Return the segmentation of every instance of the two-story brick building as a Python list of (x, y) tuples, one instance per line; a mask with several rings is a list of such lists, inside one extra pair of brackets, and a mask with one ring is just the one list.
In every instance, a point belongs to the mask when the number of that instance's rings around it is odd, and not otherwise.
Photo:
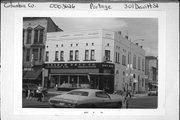
[[(115, 32), (107, 30), (101, 29), (99, 30), (94, 30), (88, 31), (88, 30), (73, 32), (53, 32), (47, 34), (47, 39), (45, 49), (45, 79), (49, 80), (48, 87), (53, 87), (57, 85), (61, 88), (85, 88), (104, 89), (109, 92), (113, 92), (115, 90), (119, 90), (134, 89), (134, 91), (145, 91), (144, 69), (145, 71), (145, 52), (142, 47), (137, 45), (133, 43), (125, 37), (121, 36), (121, 32)], [(129, 68), (131, 68), (131, 73), (129, 74)], [(129, 75), (133, 75), (131, 79)], [(132, 66), (133, 63), (133, 69)]]
[(44, 61), (45, 43), (47, 38), (46, 37), (47, 32), (54, 32), (61, 31), (63, 30), (59, 29), (57, 25), (53, 22), (51, 18), (39, 17), (27, 17), (23, 18), (23, 83), (32, 83), (41, 84), (42, 82), (42, 68)]

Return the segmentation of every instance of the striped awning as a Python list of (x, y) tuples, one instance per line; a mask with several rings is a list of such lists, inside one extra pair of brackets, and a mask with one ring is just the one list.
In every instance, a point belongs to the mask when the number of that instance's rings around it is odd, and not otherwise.
[(24, 72), (23, 79), (41, 79), (42, 78), (41, 74), (42, 76), (41, 72), (42, 74), (42, 70), (34, 70), (30, 71)]

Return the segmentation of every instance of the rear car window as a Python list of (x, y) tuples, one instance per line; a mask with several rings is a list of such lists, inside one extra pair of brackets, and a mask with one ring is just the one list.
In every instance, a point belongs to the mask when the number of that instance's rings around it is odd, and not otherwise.
[(88, 92), (82, 91), (72, 91), (66, 94), (74, 95), (83, 96), (88, 96), (90, 94)]
[(96, 97), (105, 98), (109, 98), (109, 96), (104, 92), (97, 92), (95, 93)]

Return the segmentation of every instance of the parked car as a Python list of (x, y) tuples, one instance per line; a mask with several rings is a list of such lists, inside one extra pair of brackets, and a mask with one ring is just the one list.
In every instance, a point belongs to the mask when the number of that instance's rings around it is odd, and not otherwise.
[[(38, 86), (36, 84), (27, 83), (23, 84), (23, 91), (22, 89), (23, 95), (27, 96), (28, 90), (32, 91), (36, 91), (38, 88)], [(48, 92), (47, 91), (47, 88), (42, 88), (42, 92), (45, 96)]]
[(59, 95), (52, 97), (49, 99), (49, 103), (54, 107), (62, 107), (79, 108), (115, 108), (113, 107), (121, 108), (126, 106), (122, 104), (126, 103), (125, 102), (125, 97), (115, 94), (109, 94), (102, 90), (92, 89), (77, 89), (68, 92), (61, 95)]
[(158, 94), (157, 90), (152, 90), (148, 91), (148, 96), (157, 96)]

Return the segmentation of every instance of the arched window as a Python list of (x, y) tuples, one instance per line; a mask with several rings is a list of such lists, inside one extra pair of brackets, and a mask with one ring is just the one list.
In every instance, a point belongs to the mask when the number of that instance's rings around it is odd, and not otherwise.
[(39, 25), (35, 28), (34, 29), (34, 44), (42, 44), (43, 42), (44, 31), (44, 27), (43, 27)]
[(28, 28), (27, 29), (27, 39), (26, 44), (31, 44), (32, 32), (32, 28), (30, 27)]

